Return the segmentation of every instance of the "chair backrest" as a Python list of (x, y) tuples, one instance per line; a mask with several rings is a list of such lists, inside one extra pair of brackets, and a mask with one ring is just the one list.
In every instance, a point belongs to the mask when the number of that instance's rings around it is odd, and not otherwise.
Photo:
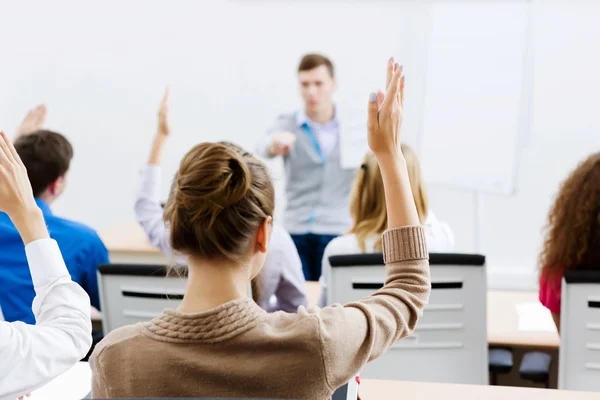
[(98, 267), (102, 320), (104, 334), (122, 326), (148, 321), (161, 314), (165, 308), (176, 308), (185, 294), (186, 280), (185, 276), (168, 276), (168, 267), (161, 265), (124, 264), (106, 264)]
[(565, 271), (562, 284), (560, 338), (559, 371), (559, 389), (586, 391), (600, 391), (600, 271)]
[[(485, 259), (483, 255), (459, 254), (431, 254), (430, 258), (432, 289), (430, 300), (413, 334), (397, 343), (383, 356), (367, 365), (361, 372), (361, 377), (377, 379), (441, 382), (471, 384), (488, 384), (488, 367), (486, 317), (487, 289)], [(382, 253), (342, 255), (329, 257), (331, 269), (324, 271), (327, 275), (329, 302), (343, 304), (365, 298), (383, 286), (386, 276)]]
[(331, 400), (356, 400), (358, 397), (358, 384), (357, 377), (354, 377), (347, 383), (341, 387), (336, 390), (332, 395)]
[[(163, 265), (133, 264), (106, 264), (98, 266), (98, 277), (102, 315), (103, 333), (106, 334), (111, 331), (122, 326), (148, 321), (161, 314), (165, 308), (176, 308), (182, 300), (185, 293), (187, 274), (187, 267), (181, 265), (175, 270)], [(253, 295), (250, 282), (248, 288), (248, 296)]]

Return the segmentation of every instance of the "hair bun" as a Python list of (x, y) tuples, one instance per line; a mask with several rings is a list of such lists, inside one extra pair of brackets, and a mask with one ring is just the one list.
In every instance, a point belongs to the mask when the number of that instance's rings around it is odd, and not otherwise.
[(229, 260), (239, 264), (247, 265), (249, 248), (254, 246), (257, 231), (274, 213), (274, 188), (264, 164), (242, 149), (231, 144), (213, 143), (202, 143), (191, 148), (182, 159), (174, 182), (172, 191), (164, 212), (164, 219), (169, 227), (171, 248), (179, 254), (214, 260)]
[[(191, 152), (182, 160), (177, 179), (177, 187), (175, 191), (176, 203), (182, 208), (186, 210), (191, 223), (201, 223), (209, 230), (221, 212), (227, 208), (241, 201), (248, 193), (251, 187), (251, 175), (248, 167), (240, 154), (223, 144), (209, 143), (198, 144), (196, 151)], [(194, 159), (188, 159), (191, 154)]]

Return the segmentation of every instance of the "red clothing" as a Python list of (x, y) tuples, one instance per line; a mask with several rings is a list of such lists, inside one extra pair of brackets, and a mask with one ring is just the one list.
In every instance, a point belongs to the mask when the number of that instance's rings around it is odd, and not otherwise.
[(550, 276), (546, 274), (542, 274), (539, 284), (539, 301), (554, 314), (560, 314), (561, 302), (561, 292), (562, 274), (558, 275)]

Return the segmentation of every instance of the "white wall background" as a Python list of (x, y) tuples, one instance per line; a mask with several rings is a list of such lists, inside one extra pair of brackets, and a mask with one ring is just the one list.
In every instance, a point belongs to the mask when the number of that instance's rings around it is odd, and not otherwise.
[[(173, 134), (167, 148), (163, 189), (166, 198), (170, 179), (185, 151), (198, 141), (229, 139), (251, 149), (276, 115), (301, 106), (296, 92), (295, 67), (302, 52), (322, 51), (336, 61), (340, 86), (336, 100), (343, 106), (362, 107), (370, 91), (382, 86), (382, 67), (390, 54), (406, 63), (408, 103), (405, 139), (416, 144), (419, 126), (415, 115), (422, 100), (422, 54), (427, 29), (427, 1), (226, 1), (107, 1), (96, 3), (69, 0), (12, 2), (0, 0), (0, 127), (8, 131), (15, 129), (26, 110), (43, 101), (49, 108), (48, 127), (62, 132), (74, 143), (75, 157), (69, 177), (70, 186), (55, 206), (55, 213), (88, 223), (99, 230), (132, 217), (138, 168), (144, 163), (155, 128), (156, 109), (166, 84), (172, 84), (171, 117)], [(534, 0), (534, 60), (533, 131), (522, 156), (516, 196), (510, 197), (486, 196), (484, 215), (485, 252), (489, 258), (492, 286), (526, 286), (534, 282), (536, 259), (547, 210), (559, 183), (584, 155), (600, 149), (600, 121), (597, 117), (600, 61), (600, 2), (586, 1)], [(430, 186), (432, 209), (453, 227), (458, 251), (474, 251), (473, 196), (468, 192)]]

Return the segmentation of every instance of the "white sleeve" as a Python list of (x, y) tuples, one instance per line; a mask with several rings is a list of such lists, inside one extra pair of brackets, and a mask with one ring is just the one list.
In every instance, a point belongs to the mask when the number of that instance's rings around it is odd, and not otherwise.
[(273, 235), (279, 235), (279, 240), (276, 241), (280, 248), (275, 250), (279, 253), (278, 261), (281, 267), (281, 277), (275, 292), (278, 302), (279, 309), (288, 312), (296, 312), (299, 306), (307, 306), (306, 284), (302, 268), (302, 264), (295, 245), (289, 233), (281, 228), (273, 227)]
[(169, 234), (163, 219), (163, 209), (161, 205), (159, 195), (162, 171), (160, 166), (148, 165), (141, 170), (141, 181), (135, 204), (135, 210), (136, 218), (146, 234), (151, 245), (159, 249), (170, 258), (172, 253), (169, 241)]
[(0, 322), (0, 398), (15, 399), (42, 386), (70, 368), (86, 355), (92, 344), (90, 310), (90, 299), (84, 290), (76, 283), (72, 281), (56, 242), (51, 239), (41, 239), (28, 244), (25, 248), (36, 295), (32, 308), (37, 321), (36, 325), (29, 325), (22, 322)]
[(320, 295), (318, 301), (318, 306), (322, 308), (326, 307), (328, 305), (327, 294), (327, 278), (331, 271), (331, 266), (329, 261), (329, 257), (331, 252), (330, 246), (328, 244), (324, 251), (322, 262), (322, 268), (321, 277), (319, 278), (320, 290)]

